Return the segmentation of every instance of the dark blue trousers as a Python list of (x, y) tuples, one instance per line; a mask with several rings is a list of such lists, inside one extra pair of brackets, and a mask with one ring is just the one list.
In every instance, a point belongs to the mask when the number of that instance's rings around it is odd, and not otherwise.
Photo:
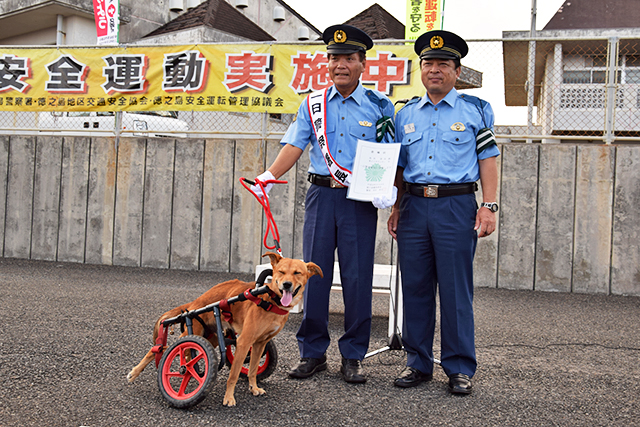
[(297, 335), (301, 357), (321, 358), (330, 344), (328, 325), (330, 292), (333, 281), (334, 254), (337, 249), (345, 310), (344, 321), (344, 333), (338, 342), (340, 351), (345, 358), (362, 360), (368, 349), (371, 325), (372, 284), (377, 220), (377, 209), (369, 202), (358, 202), (346, 198), (347, 190), (311, 185), (308, 191), (305, 204), (305, 218), (303, 234), (303, 254), (305, 262), (313, 261), (322, 269), (324, 277), (314, 276), (308, 282), (305, 290), (303, 319)]
[(433, 373), (433, 346), (436, 317), (436, 296), (439, 291), (441, 323), (441, 360), (443, 369), (447, 375), (462, 373), (472, 377), (476, 370), (473, 306), (473, 262), (477, 241), (477, 234), (474, 228), (477, 209), (477, 203), (473, 194), (436, 198), (424, 198), (405, 193), (401, 201), (397, 236), (404, 305), (404, 315), (402, 340), (407, 353), (407, 365), (426, 373)]

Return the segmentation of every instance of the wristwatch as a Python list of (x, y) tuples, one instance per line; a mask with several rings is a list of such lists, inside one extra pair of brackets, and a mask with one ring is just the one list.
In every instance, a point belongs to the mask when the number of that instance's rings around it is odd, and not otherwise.
[(497, 203), (496, 202), (486, 203), (482, 202), (481, 207), (485, 207), (487, 208), (494, 213), (498, 211), (499, 207)]

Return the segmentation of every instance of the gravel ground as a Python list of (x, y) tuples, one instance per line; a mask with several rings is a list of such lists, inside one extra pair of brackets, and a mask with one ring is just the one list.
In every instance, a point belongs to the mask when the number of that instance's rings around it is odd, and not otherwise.
[[(306, 380), (289, 380), (286, 372), (299, 360), (295, 336), (302, 314), (292, 314), (283, 332), (275, 338), (279, 359), (276, 371), (261, 384), (268, 394), (256, 398), (247, 392), (247, 380), (241, 380), (236, 390), (237, 408), (221, 406), (228, 369), (221, 370), (209, 396), (196, 407), (186, 410), (173, 409), (163, 399), (156, 384), (156, 370), (151, 364), (132, 385), (127, 383), (126, 374), (150, 348), (152, 324), (161, 312), (195, 298), (213, 284), (232, 278), (248, 279), (246, 275), (83, 265), (0, 258), (0, 316), (2, 327), (0, 338), (0, 426), (182, 426), (203, 425), (240, 426), (290, 426), (313, 425), (349, 426), (434, 425), (491, 426), (625, 426), (639, 425), (640, 403), (640, 298), (632, 297), (548, 293), (480, 288), (475, 295), (478, 367), (472, 396), (451, 396), (446, 389), (447, 378), (439, 367), (434, 374), (434, 380), (412, 389), (396, 389), (391, 383), (404, 366), (405, 358), (401, 351), (388, 351), (364, 361), (368, 382), (362, 386), (344, 383), (339, 372), (340, 356), (335, 342), (328, 350), (329, 369)], [(371, 350), (387, 344), (388, 296), (375, 295)], [(341, 298), (339, 293), (333, 295), (330, 322), (331, 337), (336, 341), (342, 330)]]

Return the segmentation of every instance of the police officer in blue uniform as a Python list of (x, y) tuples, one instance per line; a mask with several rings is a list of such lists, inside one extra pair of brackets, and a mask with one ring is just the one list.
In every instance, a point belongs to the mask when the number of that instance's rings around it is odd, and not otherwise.
[(371, 324), (372, 285), (377, 217), (377, 209), (372, 203), (351, 200), (346, 197), (358, 139), (390, 143), (395, 142), (389, 133), (376, 134), (376, 124), (385, 124), (381, 128), (391, 127), (394, 108), (389, 99), (377, 91), (365, 89), (359, 80), (365, 68), (367, 51), (374, 45), (367, 33), (348, 25), (336, 25), (325, 29), (323, 39), (327, 46), (329, 76), (333, 83), (328, 89), (310, 94), (300, 106), (295, 121), (291, 124), (282, 140), (283, 148), (274, 162), (257, 180), (279, 178), (294, 165), (307, 145), (311, 144), (308, 180), (311, 184), (306, 197), (303, 236), (303, 255), (305, 260), (314, 262), (321, 267), (325, 277), (313, 276), (307, 285), (304, 297), (304, 315), (297, 335), (301, 360), (288, 374), (294, 378), (306, 378), (327, 368), (325, 353), (330, 343), (328, 328), (329, 299), (333, 278), (334, 254), (337, 249), (345, 309), (344, 332), (338, 343), (342, 358), (341, 372), (345, 381), (352, 383), (366, 382), (361, 363), (368, 349)]
[[(449, 392), (456, 394), (470, 394), (472, 389), (471, 379), (476, 371), (473, 306), (473, 261), (478, 237), (488, 236), (495, 230), (496, 220), (497, 157), (499, 152), (492, 130), (494, 118), (491, 106), (481, 99), (457, 92), (454, 85), (461, 72), (460, 60), (469, 51), (466, 42), (455, 34), (445, 31), (430, 31), (416, 39), (414, 48), (421, 61), (421, 78), (427, 92), (422, 98), (414, 98), (396, 114), (396, 141), (402, 144), (396, 179), (398, 197), (388, 221), (389, 232), (397, 239), (404, 300), (403, 344), (407, 352), (407, 366), (393, 383), (400, 387), (411, 387), (432, 379), (434, 359), (433, 348), (437, 290), (440, 298), (441, 326), (441, 365), (449, 379)], [(479, 210), (474, 193), (479, 179), (482, 187), (483, 202)]]

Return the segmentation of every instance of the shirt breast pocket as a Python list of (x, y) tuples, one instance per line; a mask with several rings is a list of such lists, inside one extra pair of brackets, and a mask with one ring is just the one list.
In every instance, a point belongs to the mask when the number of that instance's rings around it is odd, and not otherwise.
[[(336, 153), (339, 149), (338, 147), (339, 143), (338, 138), (336, 135), (336, 128), (335, 124), (328, 124), (325, 129), (326, 139), (326, 144), (328, 147), (328, 149), (333, 156), (335, 149)], [(319, 143), (318, 138), (322, 138), (323, 141), (325, 136), (321, 133), (316, 134), (312, 129), (311, 134), (311, 148), (313, 152), (320, 159), (324, 162), (324, 155), (322, 154), (322, 150)]]
[[(328, 124), (324, 123), (326, 124), (325, 131), (327, 135), (327, 138), (331, 140), (335, 140), (335, 138), (334, 136), (336, 132), (336, 128), (335, 124), (331, 123)], [(330, 137), (331, 135), (331, 139)]]
[(474, 152), (475, 146), (475, 139), (473, 133), (469, 131), (458, 132), (454, 131), (443, 132), (442, 138), (443, 142), (442, 147), (442, 151), (439, 156), (443, 165), (455, 167), (466, 164), (469, 160), (469, 154)]
[(376, 142), (376, 131), (374, 126), (368, 127), (359, 125), (357, 126), (350, 126), (349, 131), (350, 135), (357, 140), (359, 139), (371, 142)]
[(427, 148), (423, 140), (423, 134), (419, 132), (413, 132), (404, 136), (401, 142), (402, 148), (406, 154), (406, 164), (411, 171), (417, 172), (422, 170), (425, 166)]

